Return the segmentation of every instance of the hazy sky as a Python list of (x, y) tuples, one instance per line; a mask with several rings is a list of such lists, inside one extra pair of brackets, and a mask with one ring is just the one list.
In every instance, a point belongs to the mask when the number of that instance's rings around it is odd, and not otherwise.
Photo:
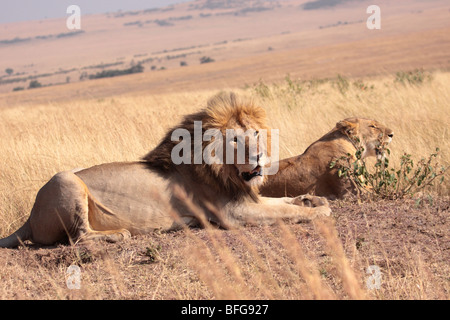
[(0, 23), (33, 20), (41, 20), (47, 18), (55, 18), (68, 16), (66, 12), (68, 6), (73, 5), (78, 5), (81, 10), (81, 14), (89, 14), (98, 13), (115, 12), (121, 9), (125, 11), (143, 9), (154, 8), (187, 1), (188, 0), (0, 0)]

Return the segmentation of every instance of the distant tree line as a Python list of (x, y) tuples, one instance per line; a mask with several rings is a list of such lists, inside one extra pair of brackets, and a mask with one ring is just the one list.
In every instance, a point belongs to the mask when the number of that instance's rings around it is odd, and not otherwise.
[(125, 75), (129, 74), (140, 73), (144, 71), (144, 67), (140, 64), (137, 64), (127, 69), (121, 70), (104, 70), (95, 74), (91, 75), (89, 75), (89, 79), (95, 79), (113, 77)]
[(315, 1), (311, 1), (304, 3), (302, 7), (303, 7), (304, 10), (313, 10), (322, 8), (327, 7), (333, 7), (340, 4), (345, 2), (349, 0), (317, 0)]

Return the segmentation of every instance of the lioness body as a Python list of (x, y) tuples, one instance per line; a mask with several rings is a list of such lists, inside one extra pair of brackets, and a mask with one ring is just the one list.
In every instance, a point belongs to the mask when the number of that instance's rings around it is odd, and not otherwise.
[(330, 163), (348, 154), (355, 156), (356, 148), (354, 137), (358, 138), (364, 149), (363, 158), (374, 156), (380, 156), (379, 151), (381, 146), (388, 144), (392, 140), (393, 131), (374, 120), (359, 118), (350, 118), (338, 122), (335, 128), (307, 148), (303, 154), (278, 161), (279, 169), (276, 175), (267, 176), (267, 180), (260, 190), (261, 195), (269, 197), (282, 197), (286, 196), (293, 197), (304, 194), (309, 194), (326, 197), (332, 199), (341, 198), (348, 192), (353, 190), (348, 180), (338, 177), (337, 168), (330, 168)]
[[(39, 191), (29, 219), (20, 229), (10, 236), (0, 240), (0, 247), (15, 247), (25, 240), (47, 245), (67, 239), (73, 242), (95, 239), (117, 241), (132, 235), (145, 234), (157, 229), (165, 231), (210, 221), (223, 227), (235, 227), (250, 224), (271, 224), (280, 219), (288, 219), (293, 221), (308, 220), (320, 215), (329, 215), (330, 210), (325, 199), (310, 197), (271, 199), (257, 196), (256, 188), (263, 180), (260, 175), (263, 157), (260, 149), (257, 155), (248, 154), (258, 160), (257, 164), (218, 164), (214, 165), (200, 164), (185, 164), (175, 165), (172, 160), (171, 150), (179, 142), (171, 140), (171, 129), (160, 144), (140, 162), (104, 164), (76, 172), (68, 171), (57, 174)], [(187, 116), (177, 128), (193, 129), (193, 121), (201, 120), (206, 127), (216, 127), (222, 131), (231, 128), (247, 129), (252, 128), (260, 129), (265, 127), (265, 117), (261, 109), (249, 104), (241, 104), (233, 94), (227, 96), (219, 96), (211, 100), (207, 109), (195, 114)]]

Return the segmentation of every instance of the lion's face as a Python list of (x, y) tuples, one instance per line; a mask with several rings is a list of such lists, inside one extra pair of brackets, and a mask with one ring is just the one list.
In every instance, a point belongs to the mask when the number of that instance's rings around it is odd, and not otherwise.
[(237, 100), (239, 99), (233, 95), (219, 95), (209, 101), (208, 113), (211, 118), (208, 123), (213, 125), (213, 129), (219, 129), (222, 135), (224, 160), (222, 164), (214, 166), (214, 169), (218, 175), (231, 180), (237, 185), (245, 185), (253, 189), (259, 187), (264, 181), (263, 167), (269, 164), (268, 145), (270, 138), (270, 133), (266, 124), (266, 117), (264, 109), (254, 105), (250, 102)]
[(373, 156), (379, 159), (384, 156), (384, 148), (391, 142), (394, 135), (393, 131), (377, 121), (363, 118), (348, 118), (337, 123), (336, 127), (349, 137), (357, 137), (364, 149), (362, 156), (364, 158)]
[(233, 154), (233, 162), (232, 164), (235, 168), (239, 179), (240, 179), (247, 185), (251, 187), (258, 187), (264, 182), (263, 168), (268, 162), (265, 134), (260, 133), (262, 129), (258, 128), (257, 123), (245, 128), (236, 128), (232, 131), (236, 133), (236, 135), (230, 139), (230, 137), (225, 141), (228, 148), (228, 152)]

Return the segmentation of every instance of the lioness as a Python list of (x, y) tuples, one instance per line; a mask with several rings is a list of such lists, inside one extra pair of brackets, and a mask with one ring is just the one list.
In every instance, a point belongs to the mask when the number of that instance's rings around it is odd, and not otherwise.
[(357, 137), (364, 148), (362, 158), (374, 156), (382, 157), (382, 147), (390, 143), (394, 135), (393, 131), (376, 121), (362, 118), (349, 118), (338, 122), (334, 128), (320, 139), (309, 146), (302, 155), (284, 159), (279, 161), (279, 170), (277, 174), (266, 177), (267, 181), (260, 189), (261, 195), (269, 197), (299, 196), (307, 193), (326, 197), (330, 199), (341, 198), (351, 189), (347, 180), (338, 177), (337, 168), (330, 169), (330, 162), (348, 154), (355, 155), (357, 149), (353, 137)]
[[(257, 189), (263, 181), (263, 167), (267, 161), (267, 151), (262, 143), (257, 150), (246, 146), (258, 139), (258, 130), (267, 129), (265, 111), (249, 102), (240, 100), (232, 93), (218, 95), (209, 101), (206, 108), (197, 113), (186, 116), (179, 125), (169, 131), (158, 146), (140, 161), (127, 163), (110, 163), (75, 172), (68, 171), (57, 174), (40, 189), (28, 220), (20, 229), (8, 237), (0, 240), (0, 247), (15, 247), (27, 239), (40, 244), (48, 245), (65, 240), (78, 241), (101, 239), (114, 242), (135, 235), (148, 233), (156, 229), (167, 230), (177, 229), (185, 225), (192, 226), (202, 221), (209, 221), (225, 228), (241, 226), (248, 224), (271, 224), (280, 219), (289, 219), (295, 221), (311, 219), (318, 216), (329, 215), (330, 210), (326, 199), (308, 196), (293, 198), (266, 198), (258, 196)], [(191, 153), (190, 163), (175, 164), (172, 159), (172, 150), (182, 142), (171, 137), (177, 128), (194, 136), (194, 121), (202, 121), (202, 130), (215, 129), (223, 135), (224, 149), (228, 143), (235, 152), (240, 142), (246, 144), (245, 160), (243, 164), (195, 163), (195, 152)], [(232, 141), (226, 141), (226, 129), (241, 129), (243, 133), (253, 128), (254, 135), (237, 135)], [(204, 151), (213, 141), (203, 141), (200, 152)], [(199, 210), (205, 215), (199, 218)]]

